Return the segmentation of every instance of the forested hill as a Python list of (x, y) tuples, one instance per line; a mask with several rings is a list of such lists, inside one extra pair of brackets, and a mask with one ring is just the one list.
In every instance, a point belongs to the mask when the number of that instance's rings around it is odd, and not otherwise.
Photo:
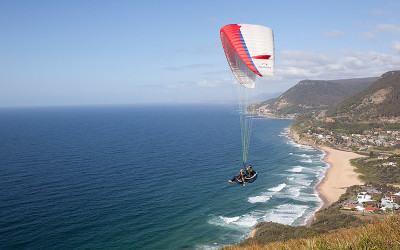
[(400, 71), (390, 71), (385, 73), (375, 82), (366, 88), (352, 96), (327, 111), (327, 116), (333, 118), (336, 120), (341, 120), (351, 122), (376, 121), (383, 121), (396, 122), (400, 121)]
[(379, 78), (377, 77), (371, 77), (369, 78), (343, 79), (341, 80), (305, 80), (301, 81), (297, 84), (278, 97), (256, 105), (257, 106), (252, 107), (258, 109), (259, 113), (275, 116), (282, 116), (299, 115), (315, 111), (320, 111), (329, 109), (334, 105), (344, 100), (348, 97), (360, 91), (374, 82)]

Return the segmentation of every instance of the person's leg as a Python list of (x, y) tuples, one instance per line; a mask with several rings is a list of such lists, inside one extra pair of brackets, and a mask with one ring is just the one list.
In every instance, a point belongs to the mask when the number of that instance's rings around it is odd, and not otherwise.
[(230, 180), (228, 180), (228, 182), (232, 183), (236, 180), (237, 176), (232, 176), (234, 177)]

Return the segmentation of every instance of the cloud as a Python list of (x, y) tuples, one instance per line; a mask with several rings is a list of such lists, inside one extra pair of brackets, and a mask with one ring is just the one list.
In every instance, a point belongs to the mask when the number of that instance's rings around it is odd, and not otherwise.
[(190, 64), (179, 66), (168, 66), (163, 68), (164, 70), (173, 71), (177, 71), (191, 69), (198, 69), (211, 68), (214, 66), (211, 64), (204, 63), (202, 64)]
[[(274, 77), (273, 81), (286, 82), (295, 80), (294, 84), (303, 79), (338, 79), (362, 77), (379, 76), (386, 71), (399, 69), (400, 61), (400, 56), (374, 52), (364, 52), (353, 50), (335, 50), (333, 51), (323, 51), (319, 52), (313, 51), (285, 51), (277, 53), (275, 67), (275, 76), (279, 76), (279, 78)], [(395, 50), (400, 51), (400, 42), (397, 42), (392, 44)]]
[(378, 24), (372, 27), (369, 27), (367, 31), (363, 32), (364, 37), (365, 37), (371, 40), (375, 39), (378, 35), (380, 32), (387, 33), (398, 36), (399, 34), (400, 36), (400, 25), (390, 24)]
[(400, 36), (400, 25), (390, 24), (379, 24), (376, 26), (378, 31), (380, 31), (392, 33), (397, 35), (398, 33)]
[(323, 34), (325, 37), (334, 38), (344, 36), (345, 34), (344, 32), (337, 30), (331, 30), (333, 31), (328, 31), (323, 33)]
[[(374, 51), (364, 52), (356, 50), (306, 51), (297, 50), (295, 51), (285, 51), (277, 52), (275, 64), (275, 73), (274, 77), (265, 77), (257, 80), (260, 87), (264, 86), (264, 92), (278, 92), (286, 90), (300, 81), (306, 79), (322, 80), (355, 78), (364, 77), (379, 76), (384, 73), (391, 70), (398, 70), (400, 63), (400, 42), (395, 41), (392, 46), (399, 54), (387, 54)], [(237, 83), (226, 62), (221, 60), (221, 63), (212, 65), (212, 70), (210, 65), (197, 64), (193, 64), (177, 67), (178, 69), (197, 67), (199, 70), (198, 74), (191, 79), (182, 80), (178, 82), (174, 82), (164, 85), (165, 88), (175, 91), (187, 91), (194, 92), (205, 91), (208, 89), (219, 91), (231, 90), (231, 86)]]
[(374, 15), (381, 15), (386, 14), (384, 13), (386, 12), (381, 9), (373, 9), (371, 10), (366, 12), (366, 13)]
[(377, 32), (373, 31), (367, 31), (363, 33), (364, 37), (366, 37), (368, 39), (372, 40), (376, 38), (377, 34)]
[(295, 51), (286, 51), (278, 52), (276, 57), (285, 61), (285, 63), (289, 62), (291, 63), (294, 61), (303, 63), (307, 61), (307, 65), (311, 66), (315, 64), (326, 63), (330, 60), (328, 56), (328, 54), (315, 51), (305, 51), (297, 50)]
[(209, 81), (207, 80), (203, 80), (201, 81), (197, 84), (199, 87), (203, 87), (212, 88), (219, 86), (221, 82), (220, 80)]
[(397, 52), (395, 53), (400, 54), (400, 42), (399, 41), (396, 41), (392, 42), (392, 48)]

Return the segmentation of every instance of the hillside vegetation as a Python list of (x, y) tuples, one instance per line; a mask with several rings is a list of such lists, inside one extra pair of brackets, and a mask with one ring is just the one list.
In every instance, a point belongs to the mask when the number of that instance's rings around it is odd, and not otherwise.
[[(400, 155), (392, 155), (384, 160), (376, 158), (358, 158), (351, 160), (352, 165), (356, 166), (356, 172), (361, 173), (360, 179), (367, 183), (388, 184), (388, 183), (395, 184), (400, 184), (400, 173), (399, 169), (400, 163)], [(388, 163), (395, 163), (390, 166)]]
[(254, 242), (253, 244), (245, 246), (234, 246), (226, 247), (225, 249), (275, 249), (357, 249), (400, 249), (400, 217), (397, 215), (387, 217), (382, 221), (378, 221), (355, 228), (343, 229), (313, 237), (304, 239), (294, 239), (286, 241), (274, 242), (266, 244), (262, 244)]
[(359, 92), (349, 97), (327, 110), (324, 114), (306, 113), (296, 118), (291, 127), (301, 134), (313, 127), (321, 127), (329, 131), (333, 131), (350, 134), (355, 133), (360, 134), (364, 131), (373, 130), (400, 130), (400, 71), (390, 71), (385, 73), (373, 83)]
[(309, 238), (321, 235), (328, 232), (342, 228), (346, 228), (359, 226), (365, 224), (365, 220), (362, 220), (353, 215), (340, 212), (340, 204), (352, 194), (354, 190), (359, 188), (359, 186), (354, 186), (347, 189), (345, 194), (342, 195), (339, 200), (328, 207), (317, 212), (313, 221), (308, 227), (304, 226), (292, 226), (269, 222), (262, 222), (257, 224), (255, 228), (256, 232), (252, 238), (249, 238), (237, 245), (239, 247), (245, 247), (257, 245), (264, 245), (273, 242), (304, 238)]
[(322, 80), (305, 80), (301, 81), (297, 84), (278, 97), (258, 104), (253, 107), (254, 109), (258, 109), (260, 113), (269, 114), (276, 116), (299, 115), (317, 111), (326, 110), (344, 100), (348, 97), (367, 87), (378, 79), (376, 76), (371, 78), (360, 78), (354, 79), (332, 80), (328, 81)]
[[(327, 81), (318, 81), (304, 80), (284, 93), (279, 97), (257, 105), (260, 114), (282, 117), (296, 117), (291, 127), (298, 134), (311, 139), (315, 143), (326, 145), (346, 150), (361, 151), (371, 156), (351, 162), (356, 166), (364, 181), (387, 185), (391, 183), (400, 183), (399, 167), (400, 161), (399, 155), (395, 153), (399, 146), (400, 116), (400, 71), (390, 71), (377, 78), (364, 78), (347, 80)], [(359, 186), (354, 186), (347, 189), (337, 202), (327, 208), (317, 212), (311, 224), (307, 227), (303, 226), (293, 227), (270, 222), (265, 222), (257, 224), (254, 236), (234, 246), (227, 247), (224, 249), (400, 249), (400, 219), (399, 215), (366, 216), (351, 212), (345, 212), (339, 209), (358, 192)], [(389, 156), (384, 160), (371, 157), (377, 152), (383, 152)], [(372, 223), (371, 218), (376, 218)]]
[(387, 121), (398, 122), (399, 120), (394, 117), (400, 117), (400, 71), (391, 71), (384, 74), (375, 82), (366, 88), (328, 110), (326, 115), (336, 120), (351, 122), (361, 122), (366, 121), (370, 122), (375, 121)]

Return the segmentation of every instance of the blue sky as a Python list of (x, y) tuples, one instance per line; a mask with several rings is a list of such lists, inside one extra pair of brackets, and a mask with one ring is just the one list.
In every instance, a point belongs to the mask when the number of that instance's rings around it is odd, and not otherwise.
[(217, 0), (193, 1), (70, 1), (43, 1), (1, 0), (0, 5), (0, 106), (28, 106), (169, 103), (208, 103), (225, 102), (233, 99), (232, 92), (233, 79), (220, 43), (219, 31), (225, 24), (236, 23), (258, 24), (270, 27), (274, 30), (276, 56), (274, 77), (260, 79), (257, 83), (258, 93), (272, 94), (286, 91), (302, 79), (338, 79), (379, 76), (388, 70), (400, 70), (400, 1), (266, 1), (221, 1)]

